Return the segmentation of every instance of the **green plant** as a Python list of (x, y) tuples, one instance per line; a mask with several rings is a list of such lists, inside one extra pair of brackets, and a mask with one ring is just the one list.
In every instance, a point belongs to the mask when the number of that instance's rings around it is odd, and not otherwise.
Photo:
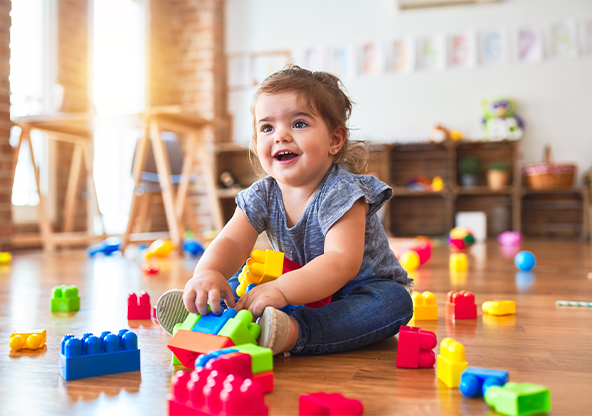
[(492, 161), (488, 166), (488, 170), (507, 171), (508, 171), (508, 165), (506, 162), (502, 161)]
[(476, 176), (480, 174), (481, 170), (481, 164), (479, 159), (475, 156), (468, 156), (460, 160), (458, 167), (459, 171), (461, 175), (472, 175)]

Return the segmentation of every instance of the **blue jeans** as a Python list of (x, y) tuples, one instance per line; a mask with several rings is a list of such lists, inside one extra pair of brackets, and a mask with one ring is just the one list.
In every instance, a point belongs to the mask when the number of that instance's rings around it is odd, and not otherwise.
[[(401, 325), (406, 325), (413, 316), (413, 306), (411, 297), (405, 288), (393, 280), (380, 278), (375, 278), (344, 287), (333, 295), (331, 303), (318, 309), (299, 308), (288, 314), (297, 321), (299, 328), (299, 334), (297, 344), (290, 352), (295, 355), (320, 355), (347, 351), (362, 347), (382, 340), (397, 334)], [(239, 284), (238, 273), (228, 280), (237, 301), (236, 288)]]

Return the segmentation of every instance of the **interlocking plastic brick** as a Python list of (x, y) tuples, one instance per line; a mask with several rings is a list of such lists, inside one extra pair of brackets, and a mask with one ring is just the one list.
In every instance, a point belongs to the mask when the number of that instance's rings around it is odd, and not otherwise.
[(445, 338), (440, 345), (440, 353), (437, 358), (437, 376), (448, 388), (458, 388), (462, 372), (467, 368), (468, 364), (465, 360), (465, 349), (463, 345), (451, 338)]
[(484, 396), (486, 403), (494, 408), (496, 412), (510, 416), (522, 416), (548, 413), (551, 409), (551, 398), (549, 389), (543, 386), (527, 383), (518, 383), (508, 382), (503, 387), (495, 386), (489, 387)]
[(136, 334), (126, 329), (121, 329), (117, 335), (113, 334), (108, 331), (102, 333), (99, 338), (90, 333), (85, 333), (81, 339), (76, 338), (72, 335), (66, 335), (63, 339), (61, 345), (61, 352), (59, 358), (59, 374), (66, 380), (71, 380), (140, 370), (140, 353)]
[(271, 349), (259, 346), (255, 344), (244, 344), (234, 347), (240, 352), (250, 354), (252, 358), (252, 370), (253, 374), (269, 371), (273, 370), (273, 354)]
[(171, 392), (167, 397), (170, 416), (191, 415), (213, 415), (226, 416), (243, 415), (247, 416), (268, 415), (268, 409), (264, 402), (264, 393), (259, 383), (250, 378), (243, 378), (231, 374), (227, 375), (201, 367), (190, 374), (182, 371), (177, 372), (171, 379)]
[(509, 375), (508, 371), (473, 367), (469, 366), (461, 375), (461, 380), (459, 385), (459, 389), (464, 396), (469, 397), (475, 397), (480, 395), (484, 395), (488, 388), (495, 385), (498, 386), (503, 386), (508, 381)]
[(181, 326), (180, 329), (191, 331), (202, 316), (202, 315), (191, 313), (189, 313), (184, 321)]
[(436, 359), (433, 349), (437, 346), (437, 337), (433, 332), (419, 329), (415, 327), (401, 326), (399, 332), (399, 336), (396, 366), (403, 368), (430, 368), (434, 366)]
[(38, 329), (40, 330), (26, 331), (14, 331), (10, 336), (9, 347), (10, 345), (11, 350), (16, 351), (22, 349), (39, 349), (43, 347), (46, 343), (46, 329)]
[(205, 367), (210, 360), (216, 359), (223, 355), (232, 353), (239, 352), (236, 348), (231, 347), (223, 349), (219, 350), (211, 351), (209, 353), (200, 355), (196, 358), (195, 363), (195, 368), (201, 367)]
[(446, 311), (447, 316), (456, 319), (477, 319), (477, 306), (475, 303), (475, 297), (473, 293), (465, 290), (459, 292), (453, 291), (448, 292), (447, 298)]
[(336, 415), (343, 416), (359, 416), (363, 414), (363, 405), (359, 400), (355, 399), (346, 398), (342, 395), (338, 393), (331, 393), (320, 392), (309, 394), (299, 396), (299, 416), (332, 416)]
[(57, 286), (52, 289), (52, 296), (50, 306), (52, 312), (56, 311), (59, 312), (67, 312), (78, 311), (80, 308), (80, 298), (78, 294), (78, 289), (76, 286), (72, 286), (60, 285), (62, 286)]
[(468, 269), (468, 261), (467, 257), (465, 253), (451, 253), (449, 260), (449, 270), (456, 272), (466, 272)]
[(498, 316), (516, 314), (516, 305), (514, 301), (504, 300), (499, 301), (490, 301), (484, 302), (482, 306), (482, 310), (487, 314)]
[(229, 337), (218, 335), (207, 334), (179, 329), (168, 343), (168, 347), (184, 366), (188, 368), (194, 368), (196, 359), (199, 355), (208, 353), (208, 352), (234, 346), (234, 342)]
[(438, 310), (436, 302), (436, 297), (432, 292), (426, 291), (422, 293), (417, 292), (413, 292), (412, 296), (414, 311), (413, 319), (416, 321), (425, 320), (438, 320)]
[(237, 314), (237, 310), (230, 308), (225, 309), (221, 315), (217, 315), (211, 312), (207, 315), (202, 315), (200, 319), (199, 318), (194, 326), (193, 325), (192, 331), (205, 333), (212, 334), (218, 334), (219, 332), (229, 319), (234, 318)]
[(227, 337), (231, 339), (235, 345), (239, 345), (251, 343), (252, 344), (256, 344), (261, 331), (259, 325), (253, 322), (253, 315), (247, 310), (243, 309), (233, 318), (229, 319), (218, 333), (218, 335)]
[(141, 292), (139, 299), (136, 293), (130, 293), (128, 296), (128, 320), (140, 320), (151, 319), (151, 309), (150, 298), (149, 294), (145, 292)]

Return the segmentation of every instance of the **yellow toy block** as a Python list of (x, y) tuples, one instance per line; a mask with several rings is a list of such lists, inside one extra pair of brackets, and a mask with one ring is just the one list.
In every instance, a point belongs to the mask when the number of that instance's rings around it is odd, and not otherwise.
[(468, 262), (466, 254), (462, 253), (450, 253), (449, 266), (450, 271), (461, 272), (466, 272), (468, 268)]
[(460, 383), (461, 373), (468, 367), (468, 363), (465, 360), (465, 349), (463, 345), (451, 338), (444, 338), (440, 345), (440, 353), (437, 358), (437, 376), (448, 388), (458, 388)]
[(516, 305), (514, 301), (509, 301), (488, 301), (483, 303), (482, 307), (483, 311), (487, 314), (500, 316), (503, 315), (510, 315), (516, 313)]
[(436, 296), (432, 293), (428, 291), (422, 292), (424, 293), (415, 292), (412, 294), (412, 298), (414, 307), (414, 311), (413, 320), (438, 320), (438, 310), (436, 302)]
[(243, 296), (246, 291), (247, 287), (251, 284), (259, 285), (276, 279), (283, 274), (284, 253), (269, 249), (265, 251), (259, 250), (253, 250), (250, 257), (241, 272), (238, 279), (240, 283), (236, 290), (238, 296)]
[(32, 350), (42, 348), (46, 343), (46, 329), (39, 329), (28, 332), (20, 331), (14, 331), (10, 336), (9, 347), (10, 345), (11, 350), (16, 351), (20, 349), (27, 348)]

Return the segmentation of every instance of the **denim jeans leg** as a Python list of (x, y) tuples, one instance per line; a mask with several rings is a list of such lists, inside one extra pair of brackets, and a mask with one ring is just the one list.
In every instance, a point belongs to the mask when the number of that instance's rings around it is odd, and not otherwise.
[(296, 355), (317, 355), (347, 351), (362, 347), (369, 344), (377, 342), (397, 334), (401, 325), (406, 325), (413, 315), (413, 305), (410, 295), (404, 287), (390, 279), (373, 279), (353, 288), (349, 291), (347, 287), (336, 293), (331, 303), (318, 309), (298, 309), (290, 314), (299, 324), (299, 337), (295, 347), (291, 352)]

